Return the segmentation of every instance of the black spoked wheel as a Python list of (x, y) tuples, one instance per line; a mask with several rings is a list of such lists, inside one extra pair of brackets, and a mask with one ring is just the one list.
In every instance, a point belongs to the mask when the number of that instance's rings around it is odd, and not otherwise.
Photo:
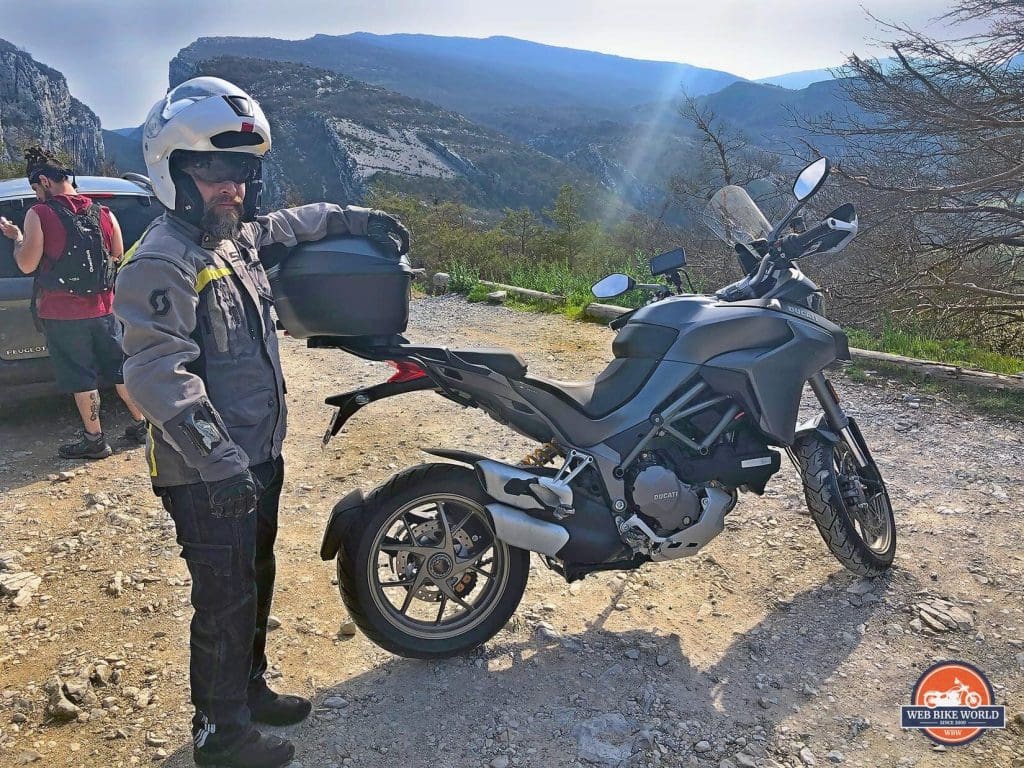
[(359, 531), (349, 538), (338, 559), (339, 586), (344, 600), (354, 620), (375, 643), (399, 655), (424, 658), (451, 656), (480, 645), (502, 628), (514, 612), (525, 589), (530, 555), (497, 539), (485, 505), (487, 501), (471, 469), (441, 464), (415, 468), (397, 476), (368, 499), (368, 514)]
[(816, 433), (804, 437), (792, 447), (801, 467), (806, 500), (819, 531), (834, 556), (850, 571), (865, 576), (877, 576), (889, 568), (895, 556), (896, 534), (893, 511), (884, 482), (875, 462), (869, 456), (866, 467), (859, 466), (854, 454), (843, 438), (834, 443)]

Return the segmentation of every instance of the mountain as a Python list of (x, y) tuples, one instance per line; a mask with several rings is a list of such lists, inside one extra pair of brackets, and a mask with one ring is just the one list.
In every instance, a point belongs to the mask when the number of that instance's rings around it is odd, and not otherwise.
[(791, 72), (758, 79), (754, 82), (761, 84), (773, 85), (791, 89), (802, 89), (812, 84), (833, 79), (833, 70), (828, 68), (821, 68)]
[(562, 184), (573, 184), (588, 194), (595, 206), (616, 206), (595, 178), (446, 109), (356, 80), (332, 71), (289, 62), (225, 56), (208, 61), (190, 63), (191, 70), (184, 70), (180, 59), (175, 69), (177, 79), (203, 74), (221, 77), (239, 85), (259, 100), (273, 128), (273, 148), (265, 167), (270, 204), (327, 199), (350, 202), (362, 200), (371, 182), (383, 182), (388, 188), (430, 199), (455, 199), (477, 208), (493, 210), (523, 206), (538, 210), (551, 204)]
[(97, 173), (104, 160), (103, 143), (99, 118), (87, 107), (71, 95), (63, 74), (37, 61), (30, 55), (5, 40), (0, 39), (0, 162), (21, 163), (23, 146), (39, 143), (48, 148), (64, 151), (73, 158), (76, 172)]
[(141, 136), (141, 126), (136, 134), (132, 133), (126, 134), (119, 131), (103, 130), (102, 134), (106, 159), (111, 163), (122, 173), (129, 172), (134, 172), (146, 175), (147, 171), (142, 153)]
[(541, 130), (572, 122), (605, 119), (620, 120), (633, 105), (667, 98), (683, 90), (696, 95), (714, 92), (741, 79), (729, 73), (677, 63), (640, 60), (552, 46), (506, 37), (480, 39), (421, 35), (379, 35), (357, 33), (341, 36), (317, 35), (306, 40), (290, 41), (271, 38), (203, 37), (181, 50), (169, 65), (172, 86), (186, 78), (197, 62), (225, 55), (289, 61), (329, 69), (362, 81), (451, 109), (514, 138), (529, 139)]

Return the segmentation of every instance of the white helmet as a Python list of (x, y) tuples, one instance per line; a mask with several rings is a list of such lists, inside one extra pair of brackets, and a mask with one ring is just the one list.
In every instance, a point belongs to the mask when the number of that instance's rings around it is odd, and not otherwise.
[(215, 77), (198, 77), (189, 80), (170, 90), (150, 111), (143, 128), (143, 152), (149, 176), (156, 196), (163, 205), (186, 219), (197, 221), (203, 210), (202, 199), (193, 181), (178, 166), (185, 153), (239, 153), (255, 159), (250, 177), (246, 179), (245, 218), (250, 219), (255, 213), (262, 186), (260, 160), (271, 148), (271, 136), (269, 124), (260, 106), (246, 92), (229, 82)]

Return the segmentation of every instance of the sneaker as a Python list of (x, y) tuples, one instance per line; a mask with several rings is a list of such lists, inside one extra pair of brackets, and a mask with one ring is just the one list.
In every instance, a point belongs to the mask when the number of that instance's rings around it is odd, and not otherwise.
[(226, 749), (215, 749), (205, 746), (201, 748), (195, 746), (192, 754), (197, 766), (217, 766), (221, 768), (280, 768), (290, 763), (294, 756), (295, 750), (292, 743), (276, 736), (262, 734), (254, 728), (247, 735)]
[(78, 441), (61, 445), (58, 450), (59, 456), (63, 458), (74, 459), (102, 459), (112, 455), (112, 449), (105, 439), (102, 432), (95, 436), (83, 431)]
[(139, 444), (145, 444), (147, 439), (148, 425), (148, 421), (144, 418), (138, 421), (133, 421), (125, 430), (121, 439), (131, 442), (135, 442)]

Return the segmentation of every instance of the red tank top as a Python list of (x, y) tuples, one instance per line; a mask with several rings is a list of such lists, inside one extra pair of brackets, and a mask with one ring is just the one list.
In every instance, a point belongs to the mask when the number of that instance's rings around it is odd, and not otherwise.
[[(106, 316), (112, 312), (113, 290), (87, 295), (76, 295), (63, 291), (41, 290), (37, 305), (37, 311), (40, 318), (55, 320), (71, 320), (86, 319)], [(48, 271), (62, 256), (66, 246), (67, 236), (63, 225), (58, 217), (47, 204), (37, 204), (32, 208), (39, 218), (43, 234), (43, 258), (40, 265), (41, 271)], [(58, 195), (51, 199), (77, 213), (87, 210), (93, 201), (84, 195)], [(113, 227), (109, 211), (106, 207), (101, 207), (100, 224), (103, 237), (108, 249), (112, 247)]]

